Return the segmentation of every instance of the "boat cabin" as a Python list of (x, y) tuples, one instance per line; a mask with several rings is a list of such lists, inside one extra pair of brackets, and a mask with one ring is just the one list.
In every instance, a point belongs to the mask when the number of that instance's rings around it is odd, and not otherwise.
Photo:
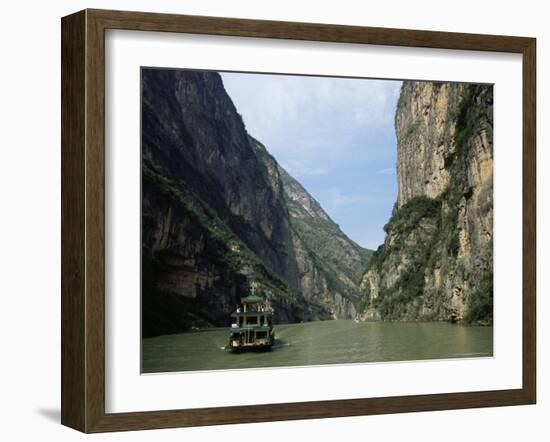
[(235, 350), (249, 348), (271, 348), (274, 339), (272, 319), (273, 313), (262, 298), (254, 295), (251, 295), (241, 299), (241, 303), (232, 315), (232, 323), (230, 331), (229, 348)]

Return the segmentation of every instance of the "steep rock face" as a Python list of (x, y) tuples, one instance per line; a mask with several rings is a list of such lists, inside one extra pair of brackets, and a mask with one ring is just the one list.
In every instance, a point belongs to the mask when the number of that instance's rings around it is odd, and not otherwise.
[(437, 319), (463, 321), (469, 323), (490, 323), (492, 319), (492, 285), (493, 161), (492, 130), (493, 125), (492, 86), (423, 82), (404, 82), (396, 113), (395, 122), (398, 144), (398, 198), (391, 218), (385, 229), (387, 234), (384, 243), (375, 253), (361, 283), (363, 295), (361, 310), (365, 318), (380, 317), (384, 319)]
[(215, 210), (216, 214), (240, 238), (248, 245), (255, 245), (255, 252), (273, 271), (294, 276), (298, 273), (291, 256), (277, 253), (276, 246), (290, 244), (291, 239), (281, 195), (271, 191), (266, 175), (265, 167), (258, 159), (251, 148), (243, 122), (225, 91), (219, 75), (198, 72), (161, 70), (144, 70), (142, 75), (143, 101), (142, 129), (143, 133), (143, 159), (151, 162), (161, 175), (193, 191), (199, 199)]
[(305, 298), (318, 304), (334, 319), (355, 317), (357, 313), (355, 306), (360, 297), (359, 283), (372, 252), (359, 246), (347, 237), (331, 219), (318, 202), (305, 190), (301, 184), (286, 172), (268, 152), (262, 144), (251, 137), (251, 143), (258, 157), (267, 168), (270, 177), (269, 181), (275, 192), (282, 192), (291, 229), (293, 253), (297, 262), (299, 274), (299, 286)]
[[(354, 303), (358, 297), (361, 271), (366, 265), (369, 253), (347, 239), (310, 195), (283, 170), (265, 148), (247, 133), (241, 118), (224, 88), (220, 77), (217, 73), (144, 69), (142, 75), (142, 263), (143, 334), (150, 335), (181, 331), (190, 327), (211, 325), (224, 326), (240, 297), (247, 293), (251, 280), (259, 282), (260, 288), (274, 308), (279, 322), (352, 317), (355, 313)], [(317, 223), (340, 234), (342, 254), (349, 247), (355, 257), (354, 271), (337, 273), (332, 266), (321, 266), (322, 260), (311, 238), (301, 232), (295, 214), (307, 210), (314, 231)], [(290, 194), (296, 195), (293, 185), (301, 187), (300, 201), (291, 202)]]
[[(325, 212), (316, 200), (312, 198), (302, 186), (283, 169), (279, 168), (294, 235), (294, 244), (304, 293), (313, 293), (316, 299), (323, 305), (330, 307), (331, 315), (335, 318), (348, 318), (356, 316), (355, 304), (360, 296), (358, 285), (372, 252), (359, 246), (347, 237)], [(346, 302), (351, 299), (354, 303)]]

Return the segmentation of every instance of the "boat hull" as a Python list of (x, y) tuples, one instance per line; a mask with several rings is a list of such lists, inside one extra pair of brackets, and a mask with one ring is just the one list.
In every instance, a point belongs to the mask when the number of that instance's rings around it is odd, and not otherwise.
[(234, 351), (250, 349), (269, 349), (272, 347), (274, 340), (274, 336), (272, 328), (268, 327), (256, 327), (252, 328), (232, 328), (229, 339), (229, 348)]

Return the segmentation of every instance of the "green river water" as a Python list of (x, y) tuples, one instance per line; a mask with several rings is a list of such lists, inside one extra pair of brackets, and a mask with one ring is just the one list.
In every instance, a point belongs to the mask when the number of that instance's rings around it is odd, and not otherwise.
[(154, 337), (144, 339), (142, 349), (142, 373), (271, 367), (373, 362), (475, 357), (488, 357), (493, 355), (493, 327), (465, 326), (440, 322), (420, 323), (388, 322), (355, 322), (351, 320), (338, 320), (274, 326), (276, 341), (272, 351), (232, 353), (224, 349), (228, 341), (229, 329), (223, 328)]

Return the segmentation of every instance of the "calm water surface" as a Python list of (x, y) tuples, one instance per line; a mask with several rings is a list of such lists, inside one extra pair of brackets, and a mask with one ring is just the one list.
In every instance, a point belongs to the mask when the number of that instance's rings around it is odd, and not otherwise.
[(266, 352), (253, 352), (233, 353), (223, 349), (228, 342), (229, 328), (215, 329), (143, 339), (142, 369), (144, 373), (179, 371), (291, 366), (433, 359), (473, 357), (487, 357), (493, 355), (493, 327), (464, 326), (446, 323), (361, 322), (357, 323), (351, 320), (338, 320), (274, 326), (276, 341), (273, 350)]

